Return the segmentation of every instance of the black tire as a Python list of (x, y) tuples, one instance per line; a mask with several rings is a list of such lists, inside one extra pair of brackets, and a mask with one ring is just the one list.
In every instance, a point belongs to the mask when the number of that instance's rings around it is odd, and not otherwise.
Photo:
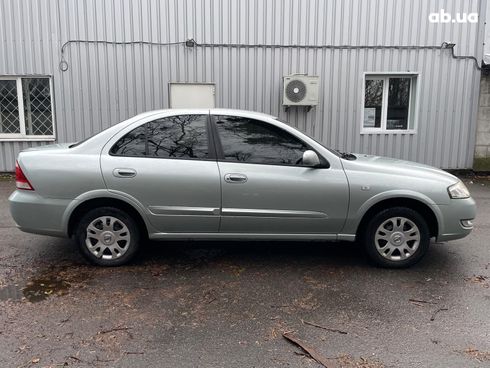
[[(378, 213), (368, 222), (362, 237), (364, 247), (370, 259), (378, 266), (388, 268), (404, 268), (412, 266), (421, 260), (428, 250), (430, 242), (430, 232), (426, 220), (417, 211), (404, 207), (394, 207), (383, 210)], [(396, 260), (389, 259), (380, 254), (376, 245), (376, 232), (383, 223), (388, 220), (397, 217), (402, 217), (407, 219), (414, 223), (419, 230), (420, 238), (418, 247), (408, 258)], [(398, 254), (401, 254), (401, 250), (398, 250)], [(415, 244), (412, 241), (408, 244)], [(393, 257), (397, 257), (396, 252)]]
[[(100, 266), (119, 266), (128, 263), (134, 256), (138, 250), (141, 237), (140, 230), (136, 222), (125, 212), (117, 208), (111, 207), (100, 207), (88, 211), (80, 220), (77, 225), (75, 233), (75, 240), (81, 254), (91, 263)], [(96, 239), (87, 240), (87, 229), (90, 224), (101, 217), (111, 217), (117, 219), (115, 222), (116, 230), (121, 231), (122, 228), (121, 223), (128, 229), (120, 234), (126, 237), (125, 233), (129, 233), (128, 240), (113, 241), (112, 247), (118, 242), (119, 247), (124, 250), (117, 255), (117, 250), (112, 251), (108, 249), (110, 247), (100, 241), (100, 246), (106, 248), (99, 257), (92, 253), (87, 245), (87, 241), (98, 244)], [(111, 236), (109, 233), (107, 241), (111, 241)], [(104, 226), (100, 221), (100, 227)], [(114, 257), (111, 259), (104, 259), (109, 257)]]

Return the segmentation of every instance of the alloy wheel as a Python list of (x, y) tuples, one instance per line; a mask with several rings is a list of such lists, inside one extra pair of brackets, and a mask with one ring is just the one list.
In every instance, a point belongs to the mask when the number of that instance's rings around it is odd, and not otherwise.
[(130, 233), (128, 228), (122, 221), (115, 217), (111, 216), (102, 216), (95, 219), (87, 226), (85, 243), (87, 248), (95, 257), (107, 260), (112, 260), (123, 256), (128, 250), (130, 242)]
[(421, 235), (420, 231), (416, 224), (408, 218), (402, 217), (393, 217), (384, 221), (377, 229), (375, 235), (375, 245), (379, 254), (385, 258), (392, 261), (400, 261), (412, 257), (420, 245)]

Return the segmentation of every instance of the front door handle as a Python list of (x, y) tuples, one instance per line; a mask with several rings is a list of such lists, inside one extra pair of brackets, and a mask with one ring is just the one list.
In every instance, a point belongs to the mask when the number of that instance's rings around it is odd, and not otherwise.
[(230, 174), (225, 174), (224, 178), (226, 182), (231, 183), (244, 183), (248, 180), (246, 175), (242, 174), (234, 173), (228, 173)]
[(131, 178), (136, 176), (136, 170), (128, 168), (117, 168), (113, 170), (113, 174), (115, 177), (124, 178)]

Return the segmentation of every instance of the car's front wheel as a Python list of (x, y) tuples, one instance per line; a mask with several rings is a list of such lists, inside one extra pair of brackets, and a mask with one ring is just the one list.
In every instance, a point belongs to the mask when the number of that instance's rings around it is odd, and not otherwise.
[(118, 266), (127, 263), (135, 254), (138, 248), (140, 239), (140, 231), (135, 221), (125, 212), (117, 208), (111, 207), (100, 207), (88, 211), (80, 220), (76, 229), (75, 236), (75, 240), (82, 255), (89, 261), (94, 264), (104, 266)]
[(368, 223), (364, 235), (364, 245), (367, 253), (371, 259), (378, 265), (383, 267), (398, 268), (408, 267), (418, 262), (426, 253), (429, 247), (430, 241), (430, 235), (428, 226), (426, 220), (417, 212), (409, 208), (401, 207), (393, 207), (381, 211), (374, 216)]

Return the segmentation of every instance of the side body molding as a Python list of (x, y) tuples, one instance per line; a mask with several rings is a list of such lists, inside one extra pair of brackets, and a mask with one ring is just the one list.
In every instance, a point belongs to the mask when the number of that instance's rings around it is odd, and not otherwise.
[(99, 189), (84, 193), (73, 200), (67, 207), (64, 213), (63, 218), (62, 228), (65, 234), (68, 235), (68, 226), (71, 215), (78, 206), (90, 200), (96, 199), (111, 198), (123, 201), (134, 208), (141, 216), (148, 230), (149, 234), (157, 232), (155, 230), (148, 220), (146, 211), (142, 205), (134, 198), (125, 193), (122, 192), (104, 189)]

